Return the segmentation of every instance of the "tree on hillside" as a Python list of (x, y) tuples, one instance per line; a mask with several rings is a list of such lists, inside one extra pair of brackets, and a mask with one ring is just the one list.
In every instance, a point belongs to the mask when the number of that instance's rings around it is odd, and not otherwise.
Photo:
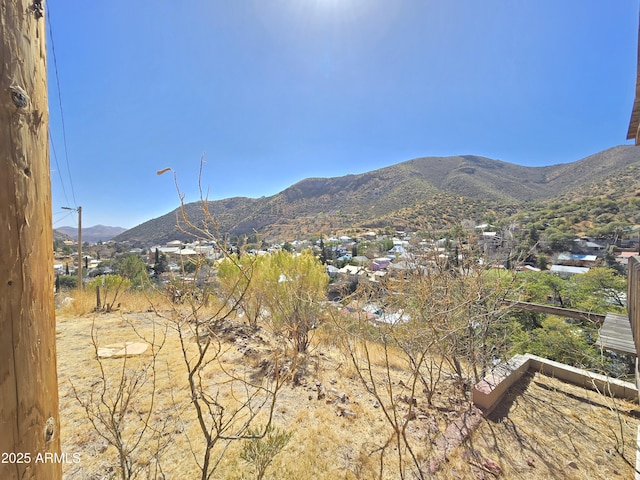
[(601, 267), (594, 267), (584, 274), (578, 274), (566, 279), (547, 271), (543, 272), (526, 272), (518, 277), (522, 290), (522, 296), (523, 300), (536, 303), (553, 303), (562, 307), (582, 310), (594, 313), (605, 314), (610, 311), (622, 312), (625, 308), (625, 298), (627, 286), (627, 281), (625, 277), (617, 274), (613, 269)]
[(148, 280), (146, 265), (140, 256), (130, 253), (117, 257), (114, 263), (115, 269), (118, 274), (128, 279), (133, 287), (140, 287), (146, 284)]
[(282, 244), (282, 249), (290, 253), (295, 251), (295, 249), (292, 244), (288, 242), (284, 242), (283, 246)]
[(320, 251), (320, 257), (319, 257), (322, 264), (325, 265), (327, 264), (328, 257), (325, 245), (323, 240), (321, 237), (319, 245)]
[(596, 267), (589, 270), (586, 274), (574, 275), (571, 280), (572, 287), (575, 291), (574, 296), (574, 304), (576, 308), (591, 312), (605, 314), (611, 311), (622, 313), (626, 310), (626, 301), (627, 281), (626, 277), (620, 275), (613, 269), (601, 267)]
[(71, 290), (76, 289), (77, 287), (77, 276), (64, 275), (59, 277), (59, 284), (60, 288)]
[(545, 232), (544, 238), (549, 249), (553, 251), (564, 251), (569, 249), (575, 237), (573, 233), (564, 229), (561, 230), (553, 227), (549, 227)]
[(542, 271), (547, 270), (548, 262), (547, 256), (541, 253), (537, 256), (536, 262), (536, 266)]
[(380, 253), (384, 253), (388, 251), (394, 247), (393, 239), (389, 238), (385, 238), (385, 239), (379, 241), (378, 244)]
[(326, 287), (328, 280), (325, 268), (314, 256), (309, 249), (299, 254), (291, 254), (284, 251), (280, 251), (268, 257), (266, 262), (260, 266), (264, 273), (260, 275), (266, 295), (265, 300), (271, 314), (272, 325), (275, 331), (292, 342), (296, 352), (306, 353), (310, 340), (309, 334), (318, 325), (320, 314), (320, 301), (326, 300)]
[(244, 255), (239, 259), (234, 256), (225, 259), (218, 265), (218, 278), (221, 290), (225, 298), (228, 298), (238, 306), (239, 310), (243, 313), (252, 329), (257, 330), (258, 322), (262, 315), (265, 307), (266, 295), (266, 288), (264, 280), (265, 265), (268, 261), (267, 256)]
[(532, 330), (518, 329), (513, 336), (513, 353), (531, 353), (551, 360), (578, 367), (593, 370), (601, 370), (602, 366), (606, 363), (606, 359), (600, 355), (598, 349), (588, 342), (584, 329), (566, 322), (561, 317), (549, 316), (542, 320), (541, 327)]
[(530, 247), (534, 247), (538, 243), (539, 239), (539, 234), (537, 229), (535, 225), (531, 225), (529, 229), (528, 236), (528, 242)]
[(155, 260), (153, 268), (154, 275), (157, 277), (168, 270), (168, 261), (166, 255), (158, 251), (160, 250), (156, 248), (155, 253)]
[(625, 266), (616, 261), (616, 257), (613, 251), (613, 246), (610, 246), (603, 255), (603, 259), (606, 267), (612, 269), (619, 275), (625, 275)]
[(616, 221), (614, 216), (611, 214), (603, 214), (594, 219), (594, 227), (590, 229), (587, 233), (591, 236), (598, 238), (609, 238), (614, 245), (618, 241), (619, 237), (626, 231), (630, 230), (633, 225), (627, 222)]
[(564, 279), (548, 271), (542, 271), (540, 272), (527, 272), (522, 274), (519, 279), (523, 288), (523, 299), (528, 302), (539, 303), (552, 303), (565, 308), (570, 308), (572, 304), (571, 299), (571, 290), (568, 282)]

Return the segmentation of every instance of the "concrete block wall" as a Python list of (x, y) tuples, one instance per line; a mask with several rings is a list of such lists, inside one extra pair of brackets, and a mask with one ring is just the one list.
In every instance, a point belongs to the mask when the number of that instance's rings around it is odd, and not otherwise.
[(530, 359), (529, 368), (532, 371), (541, 373), (587, 389), (597, 391), (606, 396), (612, 396), (638, 402), (638, 389), (634, 384), (591, 372), (530, 354), (525, 355)]
[(523, 355), (516, 355), (509, 360), (499, 365), (481, 381), (475, 385), (472, 394), (473, 403), (487, 414), (495, 407), (509, 388), (522, 377), (522, 375), (528, 371), (530, 359)]
[(474, 386), (472, 394), (473, 403), (487, 415), (495, 408), (509, 388), (523, 376), (527, 371), (538, 372), (584, 388), (597, 391), (604, 395), (627, 399), (635, 402), (639, 400), (637, 387), (631, 383), (597, 374), (581, 369), (533, 355), (526, 354), (524, 355), (516, 355), (506, 362), (499, 365), (481, 381)]

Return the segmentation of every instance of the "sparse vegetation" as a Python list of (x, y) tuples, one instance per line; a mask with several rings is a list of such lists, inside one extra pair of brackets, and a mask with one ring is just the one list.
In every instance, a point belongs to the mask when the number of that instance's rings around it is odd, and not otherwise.
[(266, 434), (262, 437), (260, 436), (263, 429), (258, 428), (253, 430), (249, 430), (249, 436), (255, 437), (245, 440), (240, 454), (240, 458), (252, 466), (255, 471), (257, 480), (263, 479), (267, 469), (271, 464), (276, 456), (288, 443), (293, 433), (284, 431), (271, 427), (266, 430)]
[[(503, 478), (538, 478), (556, 475), (567, 479), (576, 474), (569, 462), (575, 460), (580, 472), (588, 472), (589, 478), (615, 479), (614, 470), (624, 477), (633, 470), (624, 460), (633, 461), (636, 420), (633, 416), (634, 405), (600, 396), (545, 377), (536, 377), (519, 384), (502, 409), (484, 423), (460, 449), (451, 453), (435, 478), (451, 478), (452, 471), (464, 478), (473, 478), (486, 457), (501, 465)], [(274, 458), (264, 477), (295, 480), (313, 475), (317, 478), (379, 478), (381, 454), (379, 448), (389, 440), (389, 424), (380, 408), (363, 386), (328, 322), (314, 339), (300, 385), (284, 384), (278, 394), (273, 423), (280, 430), (295, 431), (295, 435)], [(90, 328), (94, 318), (99, 327), (98, 342), (100, 346), (138, 337), (132, 328), (134, 324), (146, 336), (160, 319), (152, 313), (119, 313), (70, 316), (59, 313), (58, 343), (63, 451), (80, 453), (80, 463), (64, 465), (66, 479), (79, 479), (111, 476), (118, 463), (118, 453), (92, 429), (85, 411), (72, 395), (69, 378), (76, 387), (92, 385), (99, 374), (90, 337)], [(386, 386), (389, 382), (398, 401), (396, 406), (399, 422), (412, 410), (405, 431), (408, 440), (418, 447), (417, 459), (429, 459), (430, 451), (424, 450), (468, 404), (460, 401), (459, 384), (446, 367), (435, 389), (430, 406), (419, 382), (415, 392), (416, 406), (410, 400), (410, 367), (401, 351), (389, 344), (386, 356), (384, 347), (374, 342), (368, 345), (374, 379), (388, 378), (387, 383), (377, 383), (387, 399)], [(163, 473), (174, 478), (200, 478), (200, 473), (190, 448), (202, 448), (197, 418), (191, 406), (190, 392), (184, 386), (187, 379), (177, 332), (169, 328), (164, 348), (158, 353), (155, 409), (152, 418), (163, 420), (169, 446), (159, 458)], [(236, 326), (221, 338), (225, 353), (220, 363), (212, 363), (203, 374), (205, 385), (220, 386), (219, 401), (233, 402), (233, 397), (220, 380), (221, 368), (251, 375), (262, 375), (270, 369), (270, 351), (278, 341), (261, 328), (255, 335), (241, 328), (241, 322), (231, 322)], [(243, 441), (229, 446), (216, 471), (216, 477), (237, 480), (255, 475), (255, 470), (242, 459)], [(146, 469), (156, 465), (157, 441), (142, 442), (136, 458)], [(383, 457), (383, 479), (398, 479), (398, 466), (391, 445)], [(107, 368), (118, 370), (122, 360), (105, 359)], [(130, 367), (148, 362), (149, 353), (139, 359), (130, 359)], [(617, 419), (612, 408), (619, 411), (625, 434), (619, 434)], [(172, 307), (159, 303), (158, 308), (165, 310)], [(619, 454), (623, 441), (626, 454)], [(533, 459), (533, 467), (527, 464), (527, 458)], [(257, 426), (265, 424), (262, 416)], [(356, 415), (343, 414), (345, 409)]]
[(96, 300), (95, 309), (110, 312), (114, 309), (121, 293), (131, 287), (131, 280), (125, 277), (118, 275), (103, 275), (92, 280), (86, 284), (86, 288), (96, 292)]
[[(129, 359), (126, 353), (117, 359), (110, 361), (102, 358), (99, 346), (98, 328), (93, 322), (91, 330), (91, 341), (99, 371), (95, 382), (90, 386), (71, 384), (74, 396), (84, 410), (95, 432), (117, 451), (119, 470), (119, 477), (123, 480), (143, 477), (158, 478), (162, 476), (161, 457), (170, 444), (166, 430), (167, 424), (155, 415), (155, 403), (157, 392), (157, 359), (166, 339), (166, 329), (158, 331), (156, 323), (152, 325), (150, 337), (145, 337), (134, 325), (130, 325), (136, 334), (151, 350), (151, 354), (142, 361)], [(155, 445), (151, 461), (142, 453), (149, 445)], [(126, 343), (120, 347), (127, 349)]]

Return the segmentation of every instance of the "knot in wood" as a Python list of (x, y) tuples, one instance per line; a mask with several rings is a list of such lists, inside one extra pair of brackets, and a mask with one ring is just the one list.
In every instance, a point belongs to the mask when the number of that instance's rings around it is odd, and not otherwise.
[(20, 87), (15, 85), (10, 87), (11, 93), (11, 97), (14, 104), (17, 108), (23, 109), (27, 107), (30, 99), (26, 92)]
[(44, 432), (45, 442), (50, 442), (55, 436), (55, 430), (56, 426), (55, 421), (53, 417), (49, 417), (46, 422)]
[(44, 10), (42, 2), (44, 0), (34, 0), (33, 3), (34, 4), (30, 7), (30, 11), (34, 14), (34, 17), (38, 20), (44, 16)]

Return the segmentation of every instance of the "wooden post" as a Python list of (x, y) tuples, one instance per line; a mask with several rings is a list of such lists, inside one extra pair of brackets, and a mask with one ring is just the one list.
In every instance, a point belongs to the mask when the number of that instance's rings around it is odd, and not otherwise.
[(82, 207), (78, 205), (77, 213), (78, 211), (78, 289), (81, 290), (83, 289), (83, 282), (82, 267), (83, 269), (82, 260)]
[(0, 455), (0, 479), (61, 479), (61, 465), (56, 358), (56, 332), (53, 290), (54, 286), (50, 174), (48, 143), (48, 114), (45, 35), (45, 21), (42, 0), (3, 0), (0, 4), (0, 170), (0, 310)]
[(65, 207), (61, 207), (62, 209), (76, 211), (78, 214), (78, 223), (77, 256), (77, 260), (78, 266), (76, 274), (77, 274), (77, 287), (79, 290), (83, 290), (82, 259), (82, 206), (78, 206), (77, 208)]

